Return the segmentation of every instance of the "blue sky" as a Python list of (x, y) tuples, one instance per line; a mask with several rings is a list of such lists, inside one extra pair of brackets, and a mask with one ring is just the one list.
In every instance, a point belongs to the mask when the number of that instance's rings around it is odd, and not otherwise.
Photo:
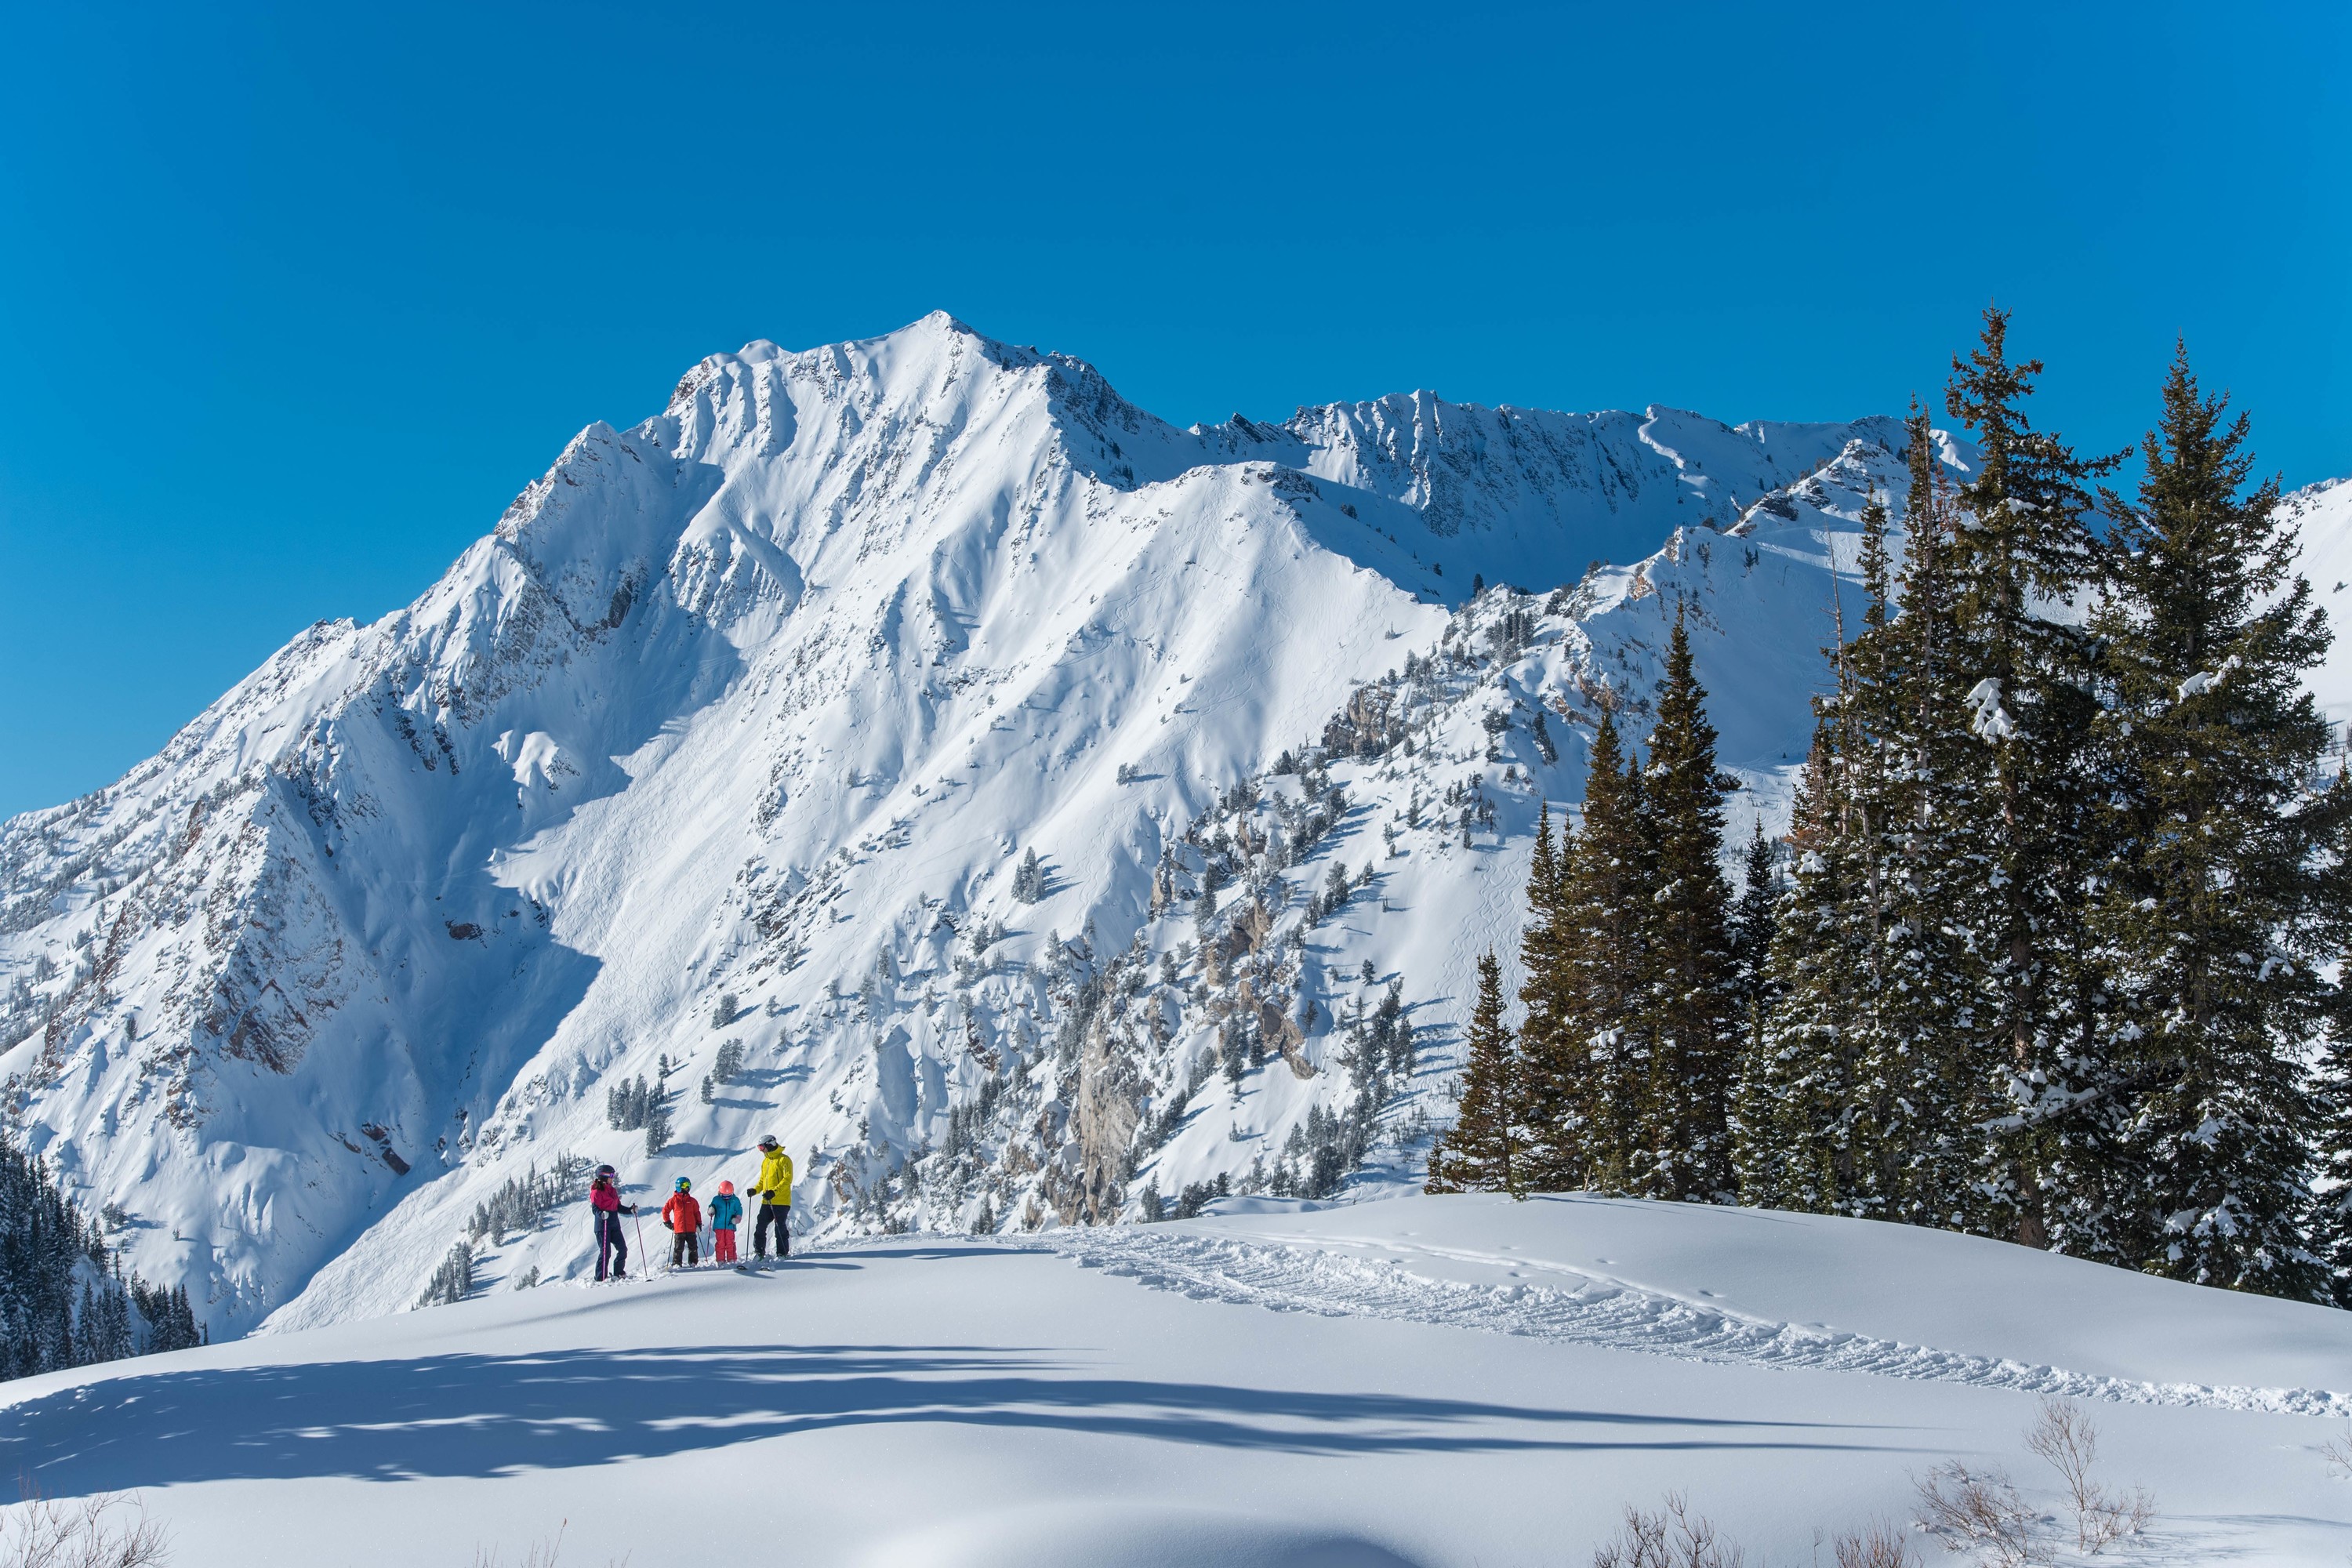
[(1131, 398), (1180, 423), (1423, 386), (1464, 400), (1580, 408), (1670, 402), (1728, 419), (1846, 417), (1933, 395), (1989, 299), (2015, 310), (2014, 343), (2051, 363), (2041, 416), (2087, 446), (2121, 446), (2146, 425), (2174, 333), (2253, 416), (2262, 458), (2295, 485), (2352, 468), (2352, 10), (2343, 6), (17, 6), (0, 59), (0, 814), (63, 800), (115, 777), (307, 622), (383, 614), (417, 594), (586, 421), (643, 418), (697, 358), (762, 336), (795, 347), (884, 331), (941, 307), (995, 335), (1091, 359)]

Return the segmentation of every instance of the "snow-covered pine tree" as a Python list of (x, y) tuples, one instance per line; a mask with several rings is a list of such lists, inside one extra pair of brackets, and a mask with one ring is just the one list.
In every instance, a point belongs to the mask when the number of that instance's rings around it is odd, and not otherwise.
[(1645, 781), (1639, 762), (1625, 755), (1612, 713), (1604, 710), (1591, 750), (1581, 824), (1562, 837), (1554, 921), (1571, 937), (1558, 952), (1559, 1020), (1542, 1060), (1531, 1064), (1530, 1102), (1542, 1115), (1532, 1138), (1536, 1184), (1548, 1189), (1628, 1190), (1646, 1122), (1650, 1054), (1639, 1011), (1647, 963), (1647, 904), (1654, 887), (1642, 803)]
[(1562, 1190), (1580, 1185), (1584, 1174), (1582, 1158), (1574, 1152), (1583, 1079), (1580, 1043), (1570, 1034), (1574, 1011), (1569, 996), (1573, 948), (1583, 935), (1568, 925), (1562, 907), (1564, 857), (1574, 829), (1565, 823), (1557, 850), (1547, 801), (1541, 805), (1526, 896), (1528, 907), (1521, 935), (1522, 985), (1518, 997), (1526, 1013), (1518, 1034), (1519, 1069), (1513, 1110), (1522, 1131), (1521, 1179), (1537, 1189)]
[(645, 1134), (645, 1152), (648, 1158), (659, 1155), (669, 1144), (672, 1135), (672, 1124), (665, 1093), (656, 1089), (646, 1108), (643, 1124)]
[(102, 1275), (93, 1280), (86, 1279), (81, 1288), (78, 1311), (75, 1354), (78, 1364), (90, 1364), (125, 1358), (137, 1353), (129, 1303), (120, 1281)]
[(1441, 1138), (1431, 1157), (1428, 1192), (1504, 1191), (1519, 1196), (1523, 1192), (1518, 1121), (1519, 1077), (1516, 1044), (1505, 1018), (1499, 964), (1491, 950), (1478, 960), (1479, 991), (1468, 1028), (1466, 1058), (1457, 1121)]
[(1733, 990), (1743, 1019), (1752, 1029), (1759, 1028), (1770, 994), (1768, 963), (1776, 923), (1776, 905), (1781, 885), (1778, 849), (1759, 816), (1753, 821), (1751, 837), (1742, 861), (1742, 886), (1730, 912), (1733, 966)]
[[(1939, 1083), (1951, 1054), (1933, 1047), (1961, 989), (1927, 985), (1916, 973), (1930, 956), (1920, 939), (1934, 930), (1916, 872), (1932, 860), (1933, 847), (1924, 843), (1916, 786), (1933, 742), (1912, 721), (1937, 705), (1911, 689), (1922, 679), (1911, 636), (1928, 623), (1898, 623), (1892, 613), (1887, 510), (1875, 495), (1864, 507), (1858, 565), (1864, 596), (1859, 636), (1832, 654), (1837, 695), (1829, 713), (1833, 737), (1833, 826), (1845, 864), (1843, 934), (1858, 973), (1855, 994), (1840, 1038), (1849, 1101), (1842, 1110), (1843, 1141), (1835, 1169), (1838, 1210), (1869, 1217), (1908, 1217), (1921, 1176), (1920, 1152), (1950, 1141)], [(1928, 437), (1915, 410), (1912, 458), (1927, 463), (1927, 503), (1912, 509), (1923, 514), (1925, 549), (1937, 547)]]
[(2105, 1254), (2102, 1170), (2114, 1159), (2086, 1069), (2094, 1061), (2095, 975), (2085, 948), (2084, 887), (2105, 858), (2095, 837), (2100, 786), (2091, 744), (2098, 680), (2096, 647), (2084, 626), (2051, 610), (2079, 599), (2099, 574), (2101, 547), (2085, 521), (2094, 505), (2088, 485), (2117, 459), (2084, 460), (2055, 435), (2033, 429), (2024, 408), (2042, 365), (2007, 357), (2007, 313), (1989, 308), (1978, 347), (1955, 363), (1947, 407), (1975, 432), (1981, 459), (1976, 477), (1961, 487), (1948, 552), (1955, 680), (1944, 722), (1962, 722), (1976, 739), (1955, 796), (1956, 818), (1942, 830), (1959, 834), (1972, 858), (1930, 913), (1971, 941), (1978, 957), (1967, 1085), (1990, 1131), (1975, 1172), (1987, 1229), (2025, 1244)]
[(1855, 903), (1850, 844), (1843, 829), (1836, 788), (1842, 769), (1835, 752), (1838, 734), (1829, 708), (1817, 721), (1814, 742), (1798, 782), (1790, 838), (1790, 864), (1775, 913), (1775, 935), (1766, 968), (1772, 1005), (1752, 1043), (1739, 1090), (1736, 1162), (1742, 1200), (1753, 1205), (1835, 1213), (1852, 1173), (1850, 1115), (1857, 1074), (1851, 1034), (1861, 991), (1864, 958), (1853, 919)]
[(149, 1287), (135, 1273), (127, 1285), (131, 1302), (146, 1329), (141, 1346), (145, 1354), (188, 1348), (208, 1342), (208, 1331), (197, 1324), (184, 1285)]
[(732, 1083), (741, 1074), (744, 1058), (744, 1047), (740, 1040), (732, 1039), (720, 1043), (716, 1052), (711, 1075), (721, 1085)]
[(0, 1377), (18, 1377), (134, 1353), (121, 1282), (111, 1271), (110, 1253), (101, 1237), (43, 1163), (0, 1133)]
[(1915, 401), (1906, 423), (1908, 470), (1899, 617), (1887, 618), (1881, 513), (1865, 518), (1865, 628), (1840, 662), (1848, 698), (1840, 723), (1845, 746), (1870, 753), (1843, 774), (1850, 798), (1847, 820), (1864, 864), (1863, 927), (1873, 984), (1856, 1052), (1857, 1105), (1848, 1190), (1851, 1213), (1956, 1227), (1969, 1225), (1981, 1137), (1974, 1127), (1979, 1077), (1970, 1068), (1979, 969), (1948, 914), (1951, 893), (1975, 864), (1975, 847), (1958, 827), (1968, 816), (1958, 802), (1980, 762), (1981, 743), (1954, 722), (1954, 695), (1966, 688), (1953, 662), (1957, 642), (1947, 570), (1955, 524), (1931, 421)]
[(1769, 1108), (1752, 1092), (1762, 1062), (1763, 1035), (1772, 998), (1769, 960), (1782, 886), (1777, 846), (1765, 833), (1760, 815), (1753, 822), (1750, 840), (1744, 856), (1742, 886), (1730, 915), (1733, 962), (1732, 983), (1735, 1004), (1742, 1020), (1743, 1042), (1739, 1076), (1733, 1098), (1730, 1133), (1735, 1180), (1744, 1198), (1748, 1189), (1748, 1159), (1759, 1128), (1754, 1124), (1769, 1119)]
[(1045, 874), (1034, 847), (1027, 850), (1016, 871), (1012, 889), (1014, 898), (1021, 902), (1032, 904), (1041, 901), (1045, 895)]
[[(2323, 1110), (2305, 1084), (2305, 1054), (2340, 1004), (2329, 967), (2343, 956), (2352, 918), (2339, 884), (2352, 794), (2341, 777), (2317, 784), (2330, 731), (2303, 678), (2324, 658), (2331, 637), (2307, 582), (2294, 572), (2298, 538), (2276, 515), (2276, 480), (2246, 489), (2252, 468), (2245, 417), (2226, 418), (2226, 397), (2203, 395), (2181, 349), (2163, 386), (2161, 424), (2143, 440), (2144, 472), (2134, 501), (2107, 493), (2116, 551), (2110, 588), (2093, 624), (2106, 645), (2114, 697), (2104, 724), (2114, 762), (2113, 861), (2090, 916), (2094, 944), (2116, 994), (2103, 1034), (2104, 1088), (2128, 1099), (2126, 1159), (2111, 1195), (2123, 1218), (2126, 1262), (2179, 1279), (2306, 1299), (2328, 1299), (2327, 1269), (2305, 1243), (2313, 1151), (2324, 1136)], [(2323, 1246), (2337, 1251), (2351, 1235), (2339, 1203), (2323, 1212)]]
[(1643, 924), (1645, 955), (1630, 1023), (1650, 1049), (1643, 1131), (1630, 1175), (1633, 1190), (1665, 1199), (1730, 1202), (1735, 1194), (1728, 1128), (1731, 1098), (1738, 1077), (1743, 1033), (1736, 990), (1730, 922), (1731, 892), (1721, 870), (1724, 796), (1738, 784), (1717, 765), (1716, 731), (1705, 714), (1705, 690), (1696, 679), (1685, 614), (1676, 608), (1641, 793), (1639, 830), (1646, 847), (1648, 893), (1627, 912)]
[(454, 1303), (463, 1300), (473, 1289), (471, 1243), (462, 1239), (456, 1243), (433, 1273), (415, 1304), (418, 1308)]

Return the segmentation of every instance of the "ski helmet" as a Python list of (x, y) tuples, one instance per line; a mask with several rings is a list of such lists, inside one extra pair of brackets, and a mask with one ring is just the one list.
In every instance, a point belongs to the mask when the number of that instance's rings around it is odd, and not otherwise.
[(680, 1193), (685, 1193), (690, 1191), (690, 1183), (688, 1178), (681, 1176), (674, 1184), (674, 1190)]
[(617, 1174), (615, 1168), (609, 1164), (605, 1164), (598, 1166), (594, 1173), (595, 1179), (607, 1180), (615, 1178)]
[(765, 1135), (760, 1139), (758, 1146), (763, 1150), (772, 1150), (778, 1147), (778, 1140), (772, 1135)]
[(719, 1191), (721, 1194), (732, 1194), (735, 1189), (731, 1180), (722, 1180), (719, 1184)]

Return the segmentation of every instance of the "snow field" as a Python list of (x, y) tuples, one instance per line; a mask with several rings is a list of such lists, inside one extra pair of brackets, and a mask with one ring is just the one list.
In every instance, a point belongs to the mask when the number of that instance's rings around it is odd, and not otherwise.
[[(1030, 1242), (1108, 1274), (1199, 1299), (1331, 1316), (1366, 1316), (1544, 1338), (1701, 1362), (1823, 1369), (2120, 1403), (2201, 1406), (2336, 1418), (2352, 1417), (2352, 1321), (2331, 1310), (2252, 1298), (2184, 1300), (2159, 1282), (2106, 1268), (1940, 1232), (1921, 1247), (1901, 1227), (1822, 1216), (1675, 1207), (1633, 1200), (1546, 1195), (1496, 1214), (1509, 1199), (1467, 1194), (1295, 1212), (1223, 1215), (1213, 1221), (1136, 1227), (1060, 1229)], [(1806, 1231), (1814, 1267), (1851, 1281), (1885, 1256), (1916, 1253), (1900, 1276), (1907, 1290), (1942, 1296), (1942, 1311), (1896, 1299), (1873, 1302), (1848, 1282), (1841, 1291), (1839, 1322), (1797, 1323), (1748, 1310), (1716, 1289), (1637, 1282), (1624, 1275), (1627, 1259), (1586, 1252), (1591, 1246), (1635, 1256), (1641, 1279), (1671, 1279), (1684, 1270), (1661, 1254), (1654, 1231), (1689, 1225), (1708, 1237), (1680, 1261), (1710, 1279), (1742, 1277), (1734, 1251), (1743, 1233), (1786, 1226)], [(1853, 1325), (1884, 1312), (1892, 1327), (1982, 1343), (2007, 1342), (2037, 1356), (2079, 1352), (2102, 1372), (1858, 1332)], [(2271, 1386), (2187, 1381), (2179, 1373), (2189, 1366), (2210, 1373), (2334, 1375), (2337, 1386)], [(2046, 1331), (2095, 1303), (2105, 1332), (2095, 1342)], [(1749, 1277), (1734, 1296), (1786, 1309), (1804, 1294)], [(2016, 1282), (2020, 1295), (1992, 1308), (1983, 1279), (1964, 1278), (1952, 1260)], [(1417, 1226), (1488, 1238), (1485, 1247), (1426, 1240)], [(2200, 1311), (2228, 1319), (2205, 1343), (2192, 1337)]]
[[(2254, 1387), (2277, 1356), (2323, 1371), (2346, 1365), (2340, 1315), (2135, 1277), (1966, 1238), (1848, 1221), (1812, 1221), (1784, 1240), (1788, 1216), (1633, 1204), (1443, 1198), (1226, 1215), (1092, 1239), (1159, 1241), (1167, 1258), (1105, 1251), (1106, 1266), (1152, 1269), (1200, 1297), (1076, 1266), (1054, 1249), (1087, 1237), (846, 1239), (768, 1273), (701, 1272), (604, 1289), (570, 1284), (29, 1380), (0, 1392), (0, 1453), (55, 1496), (135, 1489), (172, 1528), (183, 1566), (465, 1562), (493, 1547), (509, 1562), (563, 1528), (565, 1562), (664, 1568), (766, 1552), (854, 1563), (1060, 1568), (1143, 1562), (1443, 1568), (1582, 1563), (1622, 1512), (1678, 1489), (1762, 1562), (1810, 1563), (1816, 1535), (1906, 1512), (1914, 1477), (1948, 1457), (2006, 1468), (2036, 1507), (2057, 1509), (2056, 1488), (2020, 1443), (2039, 1400), (2032, 1386), (1773, 1354), (1773, 1342), (1703, 1331), (1653, 1306), (1662, 1342), (1549, 1331), (1574, 1318), (1529, 1297), (1578, 1275), (1733, 1321), (1933, 1347), (1906, 1330), (1979, 1323), (1964, 1358), (2170, 1385), (2200, 1370), (2213, 1388)], [(2319, 1448), (2343, 1423), (2266, 1407), (2117, 1399), (2112, 1387), (2082, 1403), (2101, 1432), (2101, 1474), (2152, 1489), (2161, 1510), (2151, 1534), (2112, 1561), (2339, 1563), (2352, 1542), (2352, 1485), (2331, 1479)]]

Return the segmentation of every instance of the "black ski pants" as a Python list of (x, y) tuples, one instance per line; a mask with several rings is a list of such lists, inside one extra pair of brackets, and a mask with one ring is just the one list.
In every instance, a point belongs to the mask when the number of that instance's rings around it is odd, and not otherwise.
[(608, 1258), (611, 1276), (617, 1277), (625, 1273), (627, 1258), (627, 1246), (622, 1226), (622, 1216), (615, 1212), (596, 1209), (593, 1213), (595, 1235), (598, 1245), (598, 1258), (595, 1278), (601, 1282), (608, 1278)]
[(754, 1257), (761, 1258), (768, 1257), (768, 1232), (772, 1222), (775, 1239), (775, 1255), (781, 1258), (789, 1257), (789, 1204), (779, 1204), (763, 1199), (758, 1213), (754, 1229)]
[(673, 1242), (672, 1267), (698, 1265), (698, 1236), (695, 1231), (675, 1233)]

